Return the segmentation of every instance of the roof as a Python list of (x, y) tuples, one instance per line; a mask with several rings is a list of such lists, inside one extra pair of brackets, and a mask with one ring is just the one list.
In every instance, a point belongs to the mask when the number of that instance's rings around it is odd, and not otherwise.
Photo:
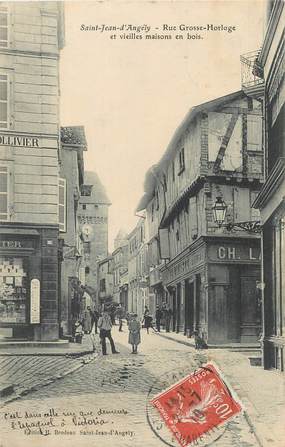
[(177, 128), (164, 153), (158, 164), (153, 165), (147, 172), (145, 176), (144, 187), (145, 194), (140, 200), (136, 210), (137, 212), (144, 209), (152, 198), (154, 193), (155, 186), (157, 182), (158, 175), (162, 173), (170, 160), (172, 160), (177, 148), (177, 144), (188, 127), (201, 112), (213, 110), (224, 105), (224, 104), (239, 98), (246, 96), (243, 90), (240, 90), (235, 92), (195, 106), (190, 109), (181, 123)]
[(84, 185), (92, 185), (91, 196), (81, 196), (81, 201), (87, 203), (91, 203), (111, 205), (110, 199), (108, 197), (105, 188), (100, 179), (97, 173), (93, 171), (85, 171), (84, 174)]

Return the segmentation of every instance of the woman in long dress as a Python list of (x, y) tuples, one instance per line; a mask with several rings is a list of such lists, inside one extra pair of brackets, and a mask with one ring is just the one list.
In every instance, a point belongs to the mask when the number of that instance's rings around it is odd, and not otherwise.
[(132, 354), (137, 354), (137, 347), (141, 340), (140, 333), (140, 328), (141, 328), (140, 324), (137, 320), (137, 314), (133, 314), (130, 319), (129, 322), (128, 326), (129, 332), (129, 336), (128, 343), (132, 345)]

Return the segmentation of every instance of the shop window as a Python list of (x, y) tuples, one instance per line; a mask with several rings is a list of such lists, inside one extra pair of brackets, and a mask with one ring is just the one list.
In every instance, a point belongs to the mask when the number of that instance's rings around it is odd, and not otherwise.
[(9, 127), (9, 78), (7, 74), (0, 74), (0, 128), (3, 129), (8, 129)]
[(23, 259), (19, 258), (4, 257), (0, 257), (0, 323), (23, 323), (27, 322), (27, 314), (26, 310), (28, 293), (27, 292), (27, 274), (24, 267)]
[(178, 175), (180, 175), (185, 169), (185, 157), (184, 148), (182, 148), (179, 153), (179, 170)]
[(8, 192), (8, 181), (9, 177), (8, 168), (6, 167), (0, 166), (0, 221), (8, 221), (9, 214), (8, 213), (8, 209), (9, 205), (8, 200), (9, 197)]
[(0, 6), (0, 47), (3, 48), (7, 48), (8, 46), (8, 8), (3, 6)]
[(62, 232), (66, 232), (66, 179), (60, 177), (59, 182), (59, 231)]

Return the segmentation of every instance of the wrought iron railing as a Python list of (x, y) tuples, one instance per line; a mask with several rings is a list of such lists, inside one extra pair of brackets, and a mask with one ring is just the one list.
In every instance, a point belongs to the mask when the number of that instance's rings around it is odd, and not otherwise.
[(247, 88), (254, 87), (258, 85), (263, 84), (264, 81), (263, 76), (263, 69), (259, 63), (258, 58), (260, 50), (256, 50), (245, 54), (240, 56), (241, 64), (241, 78), (242, 88)]

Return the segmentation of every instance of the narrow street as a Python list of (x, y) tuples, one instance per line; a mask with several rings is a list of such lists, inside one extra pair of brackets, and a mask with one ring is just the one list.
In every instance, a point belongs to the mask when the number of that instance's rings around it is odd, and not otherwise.
[[(139, 355), (131, 355), (127, 340), (127, 332), (119, 333), (118, 327), (114, 327), (113, 336), (120, 355), (111, 355), (109, 345), (108, 350), (109, 355), (105, 357), (101, 356), (73, 373), (26, 396), (3, 407), (1, 413), (2, 441), (1, 446), (6, 447), (12, 443), (14, 447), (26, 445), (37, 438), (37, 446), (46, 445), (47, 434), (49, 446), (62, 444), (76, 447), (79, 440), (82, 445), (91, 446), (106, 446), (115, 441), (117, 446), (142, 445), (151, 446), (176, 445), (155, 411), (147, 403), (153, 396), (195, 369), (204, 360), (204, 355), (187, 346), (176, 343), (152, 333), (147, 335), (143, 329)], [(215, 446), (222, 447), (243, 446), (247, 447), (259, 445), (251, 432), (244, 416), (240, 415), (219, 432)], [(42, 434), (32, 425), (40, 422), (52, 421), (50, 426), (42, 427)], [(19, 422), (23, 424), (31, 423), (31, 433), (27, 429), (27, 425), (20, 427)]]

